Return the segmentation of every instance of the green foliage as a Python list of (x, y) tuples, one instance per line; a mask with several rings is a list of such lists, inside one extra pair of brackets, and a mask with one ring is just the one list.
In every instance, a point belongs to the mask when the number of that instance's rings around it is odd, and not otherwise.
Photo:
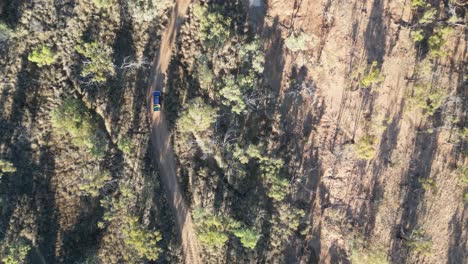
[(196, 18), (200, 21), (199, 34), (200, 39), (201, 39), (206, 47), (214, 47), (222, 45), (225, 41), (229, 39), (231, 32), (230, 33), (231, 18), (223, 16), (220, 12), (209, 12), (207, 8), (203, 6), (199, 5), (195, 5), (194, 10), (194, 14)]
[(112, 2), (111, 1), (113, 0), (93, 0), (93, 1), (97, 7), (102, 8), (106, 8), (111, 6)]
[(415, 106), (422, 110), (426, 114), (430, 116), (434, 115), (439, 108), (441, 107), (447, 96), (447, 92), (445, 90), (433, 87), (429, 84), (423, 84), (419, 83), (414, 86), (413, 93), (408, 95), (408, 106), (411, 107)]
[(12, 163), (8, 161), (0, 159), (0, 179), (6, 173), (11, 173), (16, 172), (16, 169)]
[(245, 248), (254, 249), (260, 237), (260, 234), (254, 230), (246, 228), (239, 228), (233, 232), (235, 236), (239, 238), (242, 244)]
[(243, 246), (251, 249), (255, 248), (257, 242), (260, 236), (257, 232), (242, 225), (229, 217), (220, 215), (213, 215), (201, 208), (198, 208), (193, 211), (193, 217), (198, 239), (204, 244), (212, 248), (222, 247), (228, 240), (231, 233), (240, 239)]
[(204, 244), (210, 247), (219, 247), (223, 246), (228, 239), (229, 232), (234, 228), (239, 227), (239, 223), (225, 216), (213, 215), (207, 212), (203, 208), (198, 208), (193, 211), (194, 224), (197, 230), (197, 235), (200, 241)]
[(2, 259), (2, 263), (7, 264), (20, 264), (25, 263), (26, 258), (31, 248), (25, 241), (21, 240), (17, 240), (9, 245), (6, 245), (5, 252), (1, 255), (3, 255)]
[(123, 136), (119, 138), (117, 145), (118, 149), (122, 151), (124, 153), (128, 155), (132, 153), (134, 151), (135, 147), (130, 138), (126, 136)]
[(99, 194), (100, 189), (109, 181), (111, 180), (111, 176), (109, 171), (105, 170), (101, 170), (100, 168), (95, 168), (90, 171), (86, 172), (83, 176), (83, 180), (79, 185), (79, 190), (85, 195), (89, 195), (92, 197), (97, 197)]
[(351, 244), (351, 263), (354, 264), (391, 264), (387, 259), (387, 255), (383, 247), (380, 247), (373, 244), (369, 244), (365, 242), (361, 239), (354, 239)]
[(411, 38), (415, 43), (420, 42), (424, 39), (425, 35), (424, 37), (424, 30), (420, 29), (412, 32), (411, 33)]
[(172, 3), (168, 0), (126, 0), (127, 9), (133, 20), (140, 23), (143, 22), (149, 22), (160, 16), (163, 10), (168, 7)]
[(415, 252), (418, 253), (425, 255), (429, 255), (431, 254), (432, 246), (432, 240), (429, 238), (425, 236), (425, 232), (422, 228), (419, 228), (412, 230), (411, 234), (405, 242), (405, 245)]
[(194, 98), (189, 104), (187, 109), (183, 111), (182, 115), (180, 117), (177, 121), (177, 126), (180, 132), (183, 133), (191, 132), (197, 134), (207, 131), (216, 120), (217, 114), (217, 110), (207, 104), (200, 98)]
[(368, 88), (375, 84), (377, 84), (383, 81), (383, 77), (381, 75), (380, 70), (378, 67), (378, 63), (379, 62), (375, 61), (371, 63), (373, 64), (368, 65), (366, 71), (365, 69), (365, 73), (364, 77), (362, 77), (360, 81), (360, 85), (365, 88)]
[(105, 82), (108, 76), (114, 76), (115, 74), (114, 64), (112, 62), (112, 56), (113, 50), (109, 47), (97, 42), (93, 42), (89, 43), (86, 43), (82, 45), (77, 45), (75, 48), (76, 51), (83, 56), (89, 60), (84, 61), (81, 76), (84, 77), (89, 77), (92, 82), (100, 83)]
[(423, 16), (419, 21), (420, 24), (428, 24), (433, 23), (437, 13), (437, 10), (434, 8), (430, 8), (424, 12)]
[(457, 172), (460, 184), (463, 185), (468, 185), (468, 165), (462, 165), (464, 166), (460, 166), (457, 170)]
[(51, 112), (51, 121), (55, 132), (60, 135), (67, 135), (71, 138), (71, 142), (78, 147), (84, 147), (90, 151), (93, 156), (98, 157), (102, 157), (105, 153), (107, 145), (107, 141), (105, 138), (104, 134), (100, 129), (97, 121), (89, 111), (82, 101), (77, 99), (67, 99), (58, 107)]
[(366, 134), (361, 138), (356, 146), (356, 152), (359, 157), (363, 159), (368, 160), (372, 159), (375, 154), (375, 148), (376, 138), (374, 135)]
[(223, 97), (222, 103), (227, 106), (229, 106), (234, 113), (239, 114), (247, 112), (247, 106), (244, 101), (242, 92), (240, 87), (233, 78), (234, 77), (230, 76), (223, 79), (224, 84), (223, 88), (219, 91), (221, 96)]
[(6, 40), (10, 38), (10, 37), (13, 33), (13, 32), (5, 23), (1, 22), (0, 23), (0, 42), (6, 41)]
[(424, 190), (426, 191), (430, 191), (434, 194), (436, 194), (438, 189), (437, 186), (436, 181), (434, 179), (430, 178), (426, 178), (424, 179), (420, 179), (419, 182)]
[(253, 41), (252, 42), (241, 45), (240, 46), (239, 51), (239, 55), (242, 62), (246, 63), (251, 64), (253, 71), (259, 74), (262, 74), (264, 69), (265, 57), (264, 53), (262, 49), (262, 43), (259, 38), (258, 38)]
[(149, 231), (143, 226), (139, 223), (136, 217), (131, 216), (125, 218), (125, 227), (123, 231), (125, 244), (132, 249), (136, 256), (141, 259), (145, 258), (148, 260), (157, 260), (161, 251), (157, 244), (162, 238), (162, 237), (159, 231)]
[(312, 40), (312, 36), (309, 35), (303, 32), (302, 32), (298, 34), (292, 34), (285, 39), (285, 44), (287, 48), (293, 52), (304, 51), (308, 49), (308, 45)]
[(56, 61), (57, 57), (56, 53), (54, 52), (48, 47), (44, 45), (41, 45), (41, 46), (34, 49), (28, 56), (28, 60), (35, 63), (40, 67), (53, 64)]
[(209, 90), (213, 83), (214, 76), (213, 72), (208, 65), (206, 58), (200, 58), (197, 63), (198, 66), (196, 71), (197, 75), (197, 78), (199, 82), (201, 89), (205, 90)]
[(428, 0), (411, 0), (411, 4), (413, 8), (423, 7), (422, 8), (429, 6), (429, 5), (426, 1)]
[(447, 36), (452, 32), (451, 28), (446, 27), (441, 29), (436, 29), (435, 33), (429, 37), (428, 42), (429, 49), (429, 53), (430, 57), (434, 58), (446, 56), (448, 54), (441, 48), (443, 48), (447, 41), (446, 40)]

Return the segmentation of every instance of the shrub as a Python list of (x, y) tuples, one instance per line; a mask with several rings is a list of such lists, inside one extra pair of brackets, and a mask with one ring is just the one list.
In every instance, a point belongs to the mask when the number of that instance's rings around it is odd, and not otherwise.
[(430, 36), (428, 40), (429, 52), (430, 57), (434, 58), (446, 56), (448, 54), (442, 49), (445, 44), (446, 44), (446, 40), (447, 36), (451, 33), (452, 29), (447, 27), (441, 29), (437, 29), (434, 34)]
[(25, 241), (21, 240), (17, 240), (11, 244), (6, 246), (5, 252), (1, 255), (3, 255), (2, 259), (2, 263), (7, 264), (20, 264), (25, 263), (26, 258), (31, 248)]
[(110, 172), (106, 170), (102, 170), (99, 168), (95, 168), (91, 170), (86, 172), (83, 176), (83, 180), (79, 185), (79, 190), (85, 195), (89, 195), (92, 197), (97, 197), (99, 194), (100, 189), (109, 181), (110, 181), (112, 177), (111, 178)]
[(170, 5), (171, 1), (167, 0), (126, 0), (127, 8), (128, 11), (133, 20), (140, 23), (143, 22), (149, 22), (161, 15), (163, 10)]
[(52, 111), (51, 116), (51, 121), (55, 132), (60, 135), (68, 134), (70, 137), (73, 144), (78, 147), (83, 147), (89, 150), (94, 157), (101, 157), (105, 154), (107, 143), (104, 133), (100, 129), (97, 121), (89, 111), (81, 100), (75, 99), (69, 99), (64, 101), (61, 105)]
[(412, 230), (411, 234), (405, 242), (405, 245), (417, 253), (420, 253), (424, 255), (429, 255), (431, 254), (432, 244), (432, 240), (429, 238), (425, 236), (425, 233), (423, 229), (419, 228)]
[(12, 31), (8, 26), (9, 25), (3, 24), (5, 23), (0, 22), (0, 42), (3, 42), (9, 39), (13, 32)]
[(419, 21), (420, 24), (429, 24), (434, 22), (435, 17), (437, 13), (437, 10), (435, 8), (431, 8), (424, 12), (423, 16)]
[(356, 147), (356, 151), (358, 156), (363, 159), (368, 160), (372, 159), (372, 158), (375, 154), (375, 148), (374, 146), (376, 142), (376, 138), (374, 135), (366, 134), (359, 141)]
[(106, 8), (111, 6), (112, 2), (111, 1), (113, 0), (93, 0), (93, 1), (97, 7), (102, 8)]
[(254, 230), (246, 228), (239, 228), (233, 232), (235, 236), (239, 238), (242, 244), (245, 248), (254, 249), (260, 237), (260, 234)]
[(123, 231), (125, 244), (129, 247), (134, 251), (136, 256), (141, 259), (145, 258), (148, 260), (157, 260), (161, 251), (157, 244), (162, 238), (160, 232), (156, 231), (149, 231), (139, 223), (137, 217), (127, 217), (125, 220), (125, 227)]
[(252, 69), (258, 74), (262, 74), (264, 69), (265, 58), (264, 53), (261, 47), (262, 47), (262, 42), (258, 39), (253, 40), (255, 41), (241, 45), (240, 46), (239, 51), (239, 55), (242, 62), (247, 63), (252, 65)]
[(391, 263), (387, 259), (387, 255), (383, 247), (380, 247), (373, 244), (369, 244), (365, 243), (362, 239), (354, 239), (351, 244), (351, 264), (387, 264)]
[(244, 101), (243, 96), (243, 92), (242, 94), (241, 88), (236, 82), (232, 75), (228, 77), (223, 79), (224, 87), (219, 91), (221, 96), (223, 97), (222, 103), (225, 105), (230, 107), (231, 111), (237, 114), (246, 113), (247, 111), (247, 106)]
[(200, 5), (196, 5), (194, 9), (194, 14), (197, 19), (200, 20), (199, 35), (200, 38), (204, 43), (206, 47), (215, 47), (223, 44), (230, 37), (231, 31), (230, 33), (231, 18), (223, 16), (221, 13), (215, 12), (209, 12), (206, 7)]
[(213, 82), (214, 75), (212, 71), (209, 67), (206, 61), (202, 62), (200, 62), (197, 68), (197, 76), (200, 86), (201, 89), (205, 90), (209, 90)]
[(426, 191), (430, 191), (434, 194), (436, 194), (438, 189), (437, 186), (436, 181), (434, 179), (430, 178), (426, 178), (424, 179), (420, 179), (419, 182), (424, 190)]
[(130, 138), (126, 136), (122, 136), (118, 141), (117, 146), (119, 150), (128, 155), (132, 153), (134, 151), (135, 147), (132, 142)]
[(0, 179), (6, 173), (11, 173), (16, 172), (16, 169), (12, 163), (8, 161), (0, 159)]
[(415, 43), (420, 42), (424, 39), (424, 30), (420, 29), (412, 32), (411, 33), (411, 38)]
[(288, 37), (285, 40), (285, 44), (287, 48), (293, 52), (302, 51), (308, 50), (307, 49), (307, 44), (311, 42), (312, 38), (313, 37), (303, 32), (299, 33), (301, 34), (292, 34)]
[(411, 3), (412, 7), (415, 8), (422, 7), (426, 7), (430, 5), (425, 1), (427, 0), (412, 0)]
[(378, 63), (379, 62), (375, 61), (371, 63), (373, 64), (368, 65), (366, 71), (365, 69), (366, 74), (364, 76), (360, 81), (360, 85), (365, 88), (368, 88), (375, 84), (377, 84), (383, 81), (383, 78), (380, 73), (380, 69), (378, 67)]
[(414, 86), (413, 93), (409, 95), (408, 102), (410, 107), (415, 106), (419, 108), (426, 114), (430, 116), (434, 115), (439, 108), (441, 107), (447, 96), (446, 91), (435, 87), (433, 87), (429, 84), (423, 84), (419, 83)]
[(93, 42), (89, 43), (86, 43), (82, 45), (76, 45), (75, 50), (89, 60), (83, 61), (83, 67), (81, 75), (83, 77), (89, 77), (92, 82), (100, 83), (105, 82), (108, 76), (114, 76), (115, 74), (114, 64), (112, 62), (112, 54), (113, 52), (111, 48), (97, 42)]
[(47, 65), (50, 65), (54, 63), (57, 57), (56, 53), (52, 51), (49, 47), (43, 45), (39, 47), (38, 47), (31, 52), (28, 56), (28, 60), (35, 63), (40, 67)]
[(198, 134), (207, 131), (216, 120), (217, 114), (217, 110), (207, 104), (200, 98), (194, 98), (189, 104), (188, 108), (183, 112), (181, 116), (177, 121), (177, 126), (182, 133), (190, 132)]
[(219, 247), (223, 246), (228, 239), (229, 232), (233, 229), (239, 227), (239, 223), (225, 216), (213, 215), (207, 212), (201, 208), (196, 208), (193, 213), (194, 222), (197, 232), (197, 236), (202, 243), (210, 247)]

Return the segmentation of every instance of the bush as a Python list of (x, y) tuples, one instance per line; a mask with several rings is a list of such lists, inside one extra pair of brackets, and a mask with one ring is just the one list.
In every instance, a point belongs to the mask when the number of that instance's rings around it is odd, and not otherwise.
[(352, 241), (351, 246), (351, 257), (350, 259), (352, 264), (387, 264), (391, 263), (387, 260), (387, 255), (383, 247), (380, 247), (373, 244), (369, 244), (365, 243), (362, 239), (357, 239)]
[(109, 181), (112, 179), (112, 178), (109, 171), (105, 170), (101, 170), (100, 168), (95, 168), (83, 174), (83, 180), (79, 185), (79, 190), (85, 195), (89, 195), (92, 197), (97, 197), (99, 194), (100, 189)]
[(251, 229), (245, 228), (240, 228), (234, 231), (234, 235), (239, 238), (242, 244), (245, 248), (254, 249), (260, 237), (259, 233)]
[(0, 159), (0, 179), (6, 173), (11, 173), (16, 172), (16, 169), (12, 163), (8, 161)]
[(419, 228), (412, 230), (411, 234), (405, 242), (405, 245), (417, 253), (419, 253), (425, 255), (429, 255), (431, 254), (432, 244), (432, 240), (429, 238), (425, 236), (425, 233), (423, 229)]
[(57, 56), (55, 52), (54, 52), (48, 47), (44, 45), (38, 47), (31, 52), (28, 56), (28, 60), (35, 63), (40, 67), (53, 64), (56, 60)]
[(225, 43), (225, 41), (229, 39), (230, 35), (231, 18), (223, 16), (221, 13), (215, 12), (209, 12), (206, 7), (197, 4), (194, 8), (194, 14), (196, 18), (200, 21), (199, 34), (200, 39), (203, 41), (206, 47), (216, 47), (221, 45)]
[(441, 107), (447, 96), (446, 91), (433, 87), (429, 84), (423, 84), (419, 83), (414, 86), (413, 93), (408, 95), (408, 103), (409, 107), (415, 106), (421, 109), (423, 113), (428, 115), (433, 116), (440, 107)]
[(97, 42), (93, 42), (89, 43), (86, 43), (82, 45), (76, 45), (75, 50), (89, 60), (83, 61), (83, 67), (81, 75), (83, 77), (89, 77), (92, 82), (100, 83), (105, 82), (108, 76), (114, 76), (115, 74), (114, 64), (112, 62), (112, 54), (113, 52), (111, 48)]
[(366, 134), (361, 138), (356, 147), (356, 151), (358, 156), (363, 159), (368, 160), (372, 159), (375, 154), (375, 148), (374, 146), (376, 142), (376, 138), (374, 135)]
[(93, 1), (97, 7), (101, 8), (105, 8), (110, 7), (112, 3), (111, 0), (93, 0)]
[(217, 110), (207, 104), (200, 98), (194, 98), (189, 104), (188, 108), (183, 112), (181, 116), (177, 121), (177, 126), (180, 132), (183, 133), (191, 132), (197, 134), (207, 131), (216, 120), (217, 114)]
[(365, 88), (368, 88), (383, 81), (383, 78), (380, 73), (380, 69), (378, 67), (378, 63), (379, 62), (375, 61), (371, 63), (373, 64), (368, 65), (366, 70), (364, 71), (366, 72), (364, 76), (360, 81), (360, 85)]
[(451, 28), (445, 27), (447, 28), (437, 29), (434, 34), (430, 36), (428, 40), (429, 52), (430, 57), (434, 58), (446, 56), (448, 54), (442, 49), (445, 44), (446, 44), (446, 40), (447, 36), (452, 32)]
[(227, 106), (230, 107), (231, 111), (237, 114), (247, 113), (247, 106), (244, 101), (243, 96), (243, 92), (242, 94), (241, 88), (236, 82), (232, 76), (228, 77), (223, 79), (224, 87), (219, 91), (221, 96), (223, 97), (222, 103)]
[(202, 243), (210, 247), (220, 247), (224, 245), (228, 239), (229, 232), (233, 229), (239, 227), (239, 223), (227, 217), (215, 215), (210, 214), (201, 208), (196, 208), (193, 213), (194, 222), (197, 232), (197, 236)]
[(135, 147), (132, 142), (130, 138), (126, 136), (122, 136), (118, 141), (117, 146), (119, 150), (128, 155), (134, 152)]
[(71, 138), (71, 142), (78, 147), (83, 147), (90, 151), (93, 156), (98, 157), (102, 157), (105, 153), (107, 145), (107, 141), (104, 134), (100, 129), (97, 120), (92, 115), (81, 100), (75, 99), (69, 99), (64, 101), (61, 105), (52, 111), (51, 116), (51, 121), (55, 132), (60, 135), (67, 135)]
[(426, 1), (428, 0), (412, 0), (411, 3), (412, 7), (415, 8), (422, 7), (426, 7), (430, 5)]
[(259, 39), (255, 39), (255, 40), (249, 43), (243, 44), (245, 45), (240, 45), (239, 54), (241, 61), (245, 63), (251, 64), (252, 70), (257, 73), (262, 74), (264, 69), (265, 57), (264, 53), (262, 49), (262, 43)]
[(436, 194), (438, 190), (437, 185), (435, 180), (431, 178), (427, 178), (423, 179), (420, 179), (419, 182), (424, 190), (426, 191), (430, 191), (434, 194)]
[(415, 43), (420, 42), (424, 39), (424, 30), (420, 29), (412, 32), (411, 33), (411, 38)]
[(12, 31), (7, 25), (1, 22), (0, 23), (0, 42), (4, 42), (9, 39), (13, 32)]
[(293, 52), (302, 51), (308, 50), (307, 45), (307, 44), (311, 42), (312, 38), (311, 36), (305, 33), (301, 32), (300, 34), (292, 34), (288, 37), (286, 38), (285, 43), (286, 47)]
[(161, 15), (163, 10), (170, 5), (171, 1), (167, 0), (126, 0), (127, 8), (128, 11), (133, 20), (140, 23), (143, 22), (149, 22)]
[[(160, 232), (156, 231), (149, 231), (139, 223), (137, 217), (127, 217), (125, 220), (125, 227), (123, 231), (125, 244), (129, 247), (134, 251), (136, 256), (140, 259), (145, 258), (148, 260), (157, 260), (161, 251), (157, 244), (162, 238)], [(133, 259), (135, 256), (128, 257)]]
[(17, 240), (11, 244), (6, 246), (5, 252), (1, 255), (3, 255), (2, 259), (2, 263), (7, 264), (20, 264), (25, 263), (26, 258), (31, 248), (25, 241), (21, 240)]
[(429, 24), (434, 22), (435, 17), (437, 13), (437, 10), (434, 8), (432, 8), (424, 12), (423, 16), (419, 21), (420, 24)]

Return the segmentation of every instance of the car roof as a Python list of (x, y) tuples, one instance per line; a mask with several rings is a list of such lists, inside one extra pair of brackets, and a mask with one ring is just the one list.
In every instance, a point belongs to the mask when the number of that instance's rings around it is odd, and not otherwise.
[(157, 90), (158, 91), (154, 91), (153, 94), (153, 95), (158, 96), (162, 95), (161, 94), (161, 92)]

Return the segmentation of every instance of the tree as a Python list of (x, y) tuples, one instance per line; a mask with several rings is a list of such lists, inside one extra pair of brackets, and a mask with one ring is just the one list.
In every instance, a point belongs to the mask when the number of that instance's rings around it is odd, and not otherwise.
[(230, 36), (230, 32), (231, 18), (223, 16), (221, 13), (215, 12), (209, 12), (206, 7), (200, 5), (196, 5), (194, 9), (194, 13), (195, 17), (200, 20), (199, 35), (200, 38), (207, 47), (215, 47), (223, 44)]
[(308, 45), (312, 40), (312, 36), (309, 35), (303, 32), (302, 32), (298, 34), (292, 34), (288, 37), (286, 38), (285, 43), (286, 47), (293, 52), (304, 51), (308, 49)]
[(109, 171), (100, 169), (101, 168), (94, 168), (91, 170), (86, 172), (83, 176), (83, 180), (79, 185), (79, 190), (85, 195), (90, 195), (91, 197), (95, 197), (99, 195), (99, 190), (112, 178)]
[(2, 255), (3, 255), (2, 259), (2, 263), (7, 264), (20, 264), (25, 263), (26, 258), (31, 248), (24, 240), (20, 239), (16, 241), (15, 241), (9, 245), (6, 246), (6, 250), (5, 251)]
[(243, 227), (238, 229), (233, 232), (235, 236), (239, 238), (243, 246), (250, 249), (254, 249), (260, 237), (260, 235), (254, 230)]
[(92, 115), (82, 101), (77, 99), (67, 99), (58, 107), (51, 112), (51, 121), (55, 132), (60, 135), (69, 135), (73, 144), (78, 147), (83, 147), (89, 150), (94, 157), (102, 157), (105, 153), (107, 145), (107, 141), (97, 122), (96, 118)]
[(170, 5), (171, 1), (167, 0), (126, 0), (127, 8), (128, 11), (133, 20), (140, 23), (145, 22), (149, 22), (156, 18), (160, 15), (164, 9)]
[(139, 223), (137, 217), (127, 217), (125, 220), (125, 227), (123, 231), (124, 237), (124, 241), (136, 254), (137, 258), (145, 258), (149, 260), (157, 260), (161, 251), (157, 244), (162, 238), (162, 237), (159, 231), (149, 231)]
[(374, 146), (376, 141), (376, 137), (374, 135), (366, 134), (361, 138), (356, 147), (356, 151), (359, 157), (368, 160), (372, 159), (375, 153), (375, 148)]
[(177, 124), (179, 131), (183, 133), (190, 132), (199, 134), (209, 129), (216, 119), (217, 115), (217, 110), (214, 108), (208, 105), (200, 98), (195, 98), (189, 103), (188, 108), (184, 111), (179, 119), (178, 118)]
[(38, 47), (31, 52), (28, 56), (28, 60), (35, 63), (40, 67), (47, 65), (50, 65), (54, 63), (57, 57), (56, 53), (54, 52), (48, 47), (44, 45), (40, 45), (42, 46)]
[(83, 67), (81, 75), (83, 77), (89, 77), (92, 82), (101, 83), (106, 81), (108, 76), (114, 76), (115, 74), (114, 64), (112, 62), (112, 56), (113, 50), (109, 47), (95, 41), (96, 42), (86, 43), (82, 45), (76, 45), (75, 50), (86, 58), (88, 59), (83, 62)]

